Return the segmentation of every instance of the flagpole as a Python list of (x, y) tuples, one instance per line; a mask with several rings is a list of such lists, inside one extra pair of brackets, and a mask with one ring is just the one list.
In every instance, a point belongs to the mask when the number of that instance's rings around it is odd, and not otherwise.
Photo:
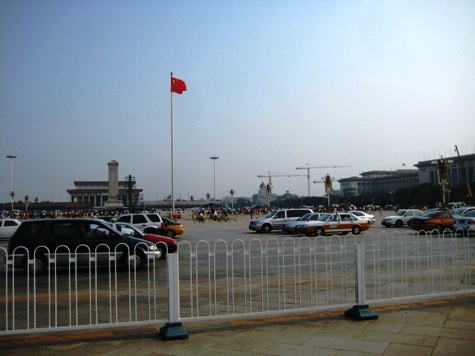
[[(171, 98), (171, 190), (172, 210), (172, 214), (171, 218), (173, 219), (173, 217), (175, 209), (174, 188), (174, 130), (173, 109), (173, 94), (172, 90), (170, 90)], [(171, 86), (171, 81), (173, 76), (173, 72), (171, 72), (170, 84)]]

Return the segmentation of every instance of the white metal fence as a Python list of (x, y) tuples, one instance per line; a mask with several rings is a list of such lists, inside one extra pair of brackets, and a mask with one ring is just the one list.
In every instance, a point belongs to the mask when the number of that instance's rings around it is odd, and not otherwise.
[[(183, 240), (175, 254), (170, 254), (167, 261), (152, 261), (141, 271), (120, 268), (112, 262), (105, 266), (76, 267), (73, 261), (67, 268), (55, 268), (54, 262), (43, 276), (29, 275), (4, 263), (8, 258), (7, 250), (0, 249), (0, 334), (25, 333), (82, 328), (95, 328), (153, 323), (158, 324), (188, 322), (199, 320), (304, 312), (331, 309), (341, 309), (358, 304), (394, 303), (413, 298), (422, 298), (475, 292), (474, 273), (475, 239), (457, 237), (449, 232), (442, 234), (403, 234), (396, 232), (390, 234), (382, 233), (377, 236), (372, 234), (323, 237), (290, 237), (274, 236), (258, 239), (191, 243)], [(358, 248), (363, 252), (357, 260)]]

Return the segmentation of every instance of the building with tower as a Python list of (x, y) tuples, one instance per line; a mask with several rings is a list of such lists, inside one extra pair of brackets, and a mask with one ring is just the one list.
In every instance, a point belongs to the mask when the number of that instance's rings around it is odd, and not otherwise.
[(67, 191), (70, 195), (70, 201), (80, 203), (92, 203), (94, 207), (113, 208), (120, 208), (124, 207), (124, 202), (130, 201), (132, 196), (136, 205), (141, 199), (143, 189), (135, 188), (135, 179), (132, 180), (130, 175), (126, 180), (119, 181), (119, 176), (118, 169), (119, 163), (112, 159), (108, 164), (108, 181), (74, 181), (75, 189), (68, 189)]

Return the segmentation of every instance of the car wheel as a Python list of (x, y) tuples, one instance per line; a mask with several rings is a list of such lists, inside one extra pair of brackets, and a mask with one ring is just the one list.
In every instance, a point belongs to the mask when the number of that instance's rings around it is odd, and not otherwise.
[(262, 226), (261, 231), (264, 233), (269, 233), (272, 229), (271, 225), (267, 224), (266, 224)]
[(444, 229), (442, 225), (438, 225), (433, 229), (437, 230), (441, 235), (443, 233)]
[(395, 223), (395, 227), (399, 228), (403, 226), (403, 224), (402, 220), (397, 220)]
[(166, 249), (162, 246), (157, 246), (157, 248), (156, 255), (159, 255), (155, 257), (159, 258), (157, 259), (163, 260), (161, 259), (166, 259)]
[(354, 235), (358, 235), (362, 230), (360, 226), (357, 225), (352, 228), (352, 232)]
[(174, 230), (170, 229), (166, 231), (166, 236), (173, 238), (175, 238), (176, 234)]
[(324, 236), (325, 232), (323, 228), (322, 227), (318, 227), (317, 229), (316, 227), (315, 234), (317, 236)]
[(24, 261), (24, 265), (23, 267), (26, 273), (28, 274), (37, 275), (35, 276), (41, 275), (46, 271), (48, 263), (47, 260), (46, 256), (42, 254), (36, 254), (33, 259), (33, 263), (30, 264), (27, 258), (25, 257)]
[(131, 271), (137, 270), (136, 271), (140, 270), (143, 266), (145, 261), (145, 257), (138, 251), (131, 251), (130, 258), (128, 254), (125, 254), (124, 259), (125, 259), (124, 264), (128, 269), (129, 266)]

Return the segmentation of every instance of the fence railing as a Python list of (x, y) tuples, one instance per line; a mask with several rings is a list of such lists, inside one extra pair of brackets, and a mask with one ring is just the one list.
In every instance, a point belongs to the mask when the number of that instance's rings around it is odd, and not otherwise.
[[(77, 266), (73, 256), (68, 267), (56, 268), (54, 255), (49, 261), (50, 266), (45, 275), (36, 276), (14, 268), (8, 262), (10, 257), (5, 249), (0, 248), (0, 297), (0, 334), (25, 333), (84, 328), (100, 328), (153, 323), (171, 325), (200, 320), (295, 313), (333, 309), (343, 309), (356, 304), (396, 303), (413, 298), (424, 298), (475, 292), (474, 271), (475, 238), (457, 237), (451, 232), (418, 234), (391, 233), (319, 237), (271, 237), (251, 240), (180, 242), (176, 253), (169, 255), (167, 261), (151, 261), (143, 270), (136, 271), (118, 266), (113, 261), (100, 267), (92, 262), (85, 267)], [(90, 261), (95, 261), (93, 250)]]

